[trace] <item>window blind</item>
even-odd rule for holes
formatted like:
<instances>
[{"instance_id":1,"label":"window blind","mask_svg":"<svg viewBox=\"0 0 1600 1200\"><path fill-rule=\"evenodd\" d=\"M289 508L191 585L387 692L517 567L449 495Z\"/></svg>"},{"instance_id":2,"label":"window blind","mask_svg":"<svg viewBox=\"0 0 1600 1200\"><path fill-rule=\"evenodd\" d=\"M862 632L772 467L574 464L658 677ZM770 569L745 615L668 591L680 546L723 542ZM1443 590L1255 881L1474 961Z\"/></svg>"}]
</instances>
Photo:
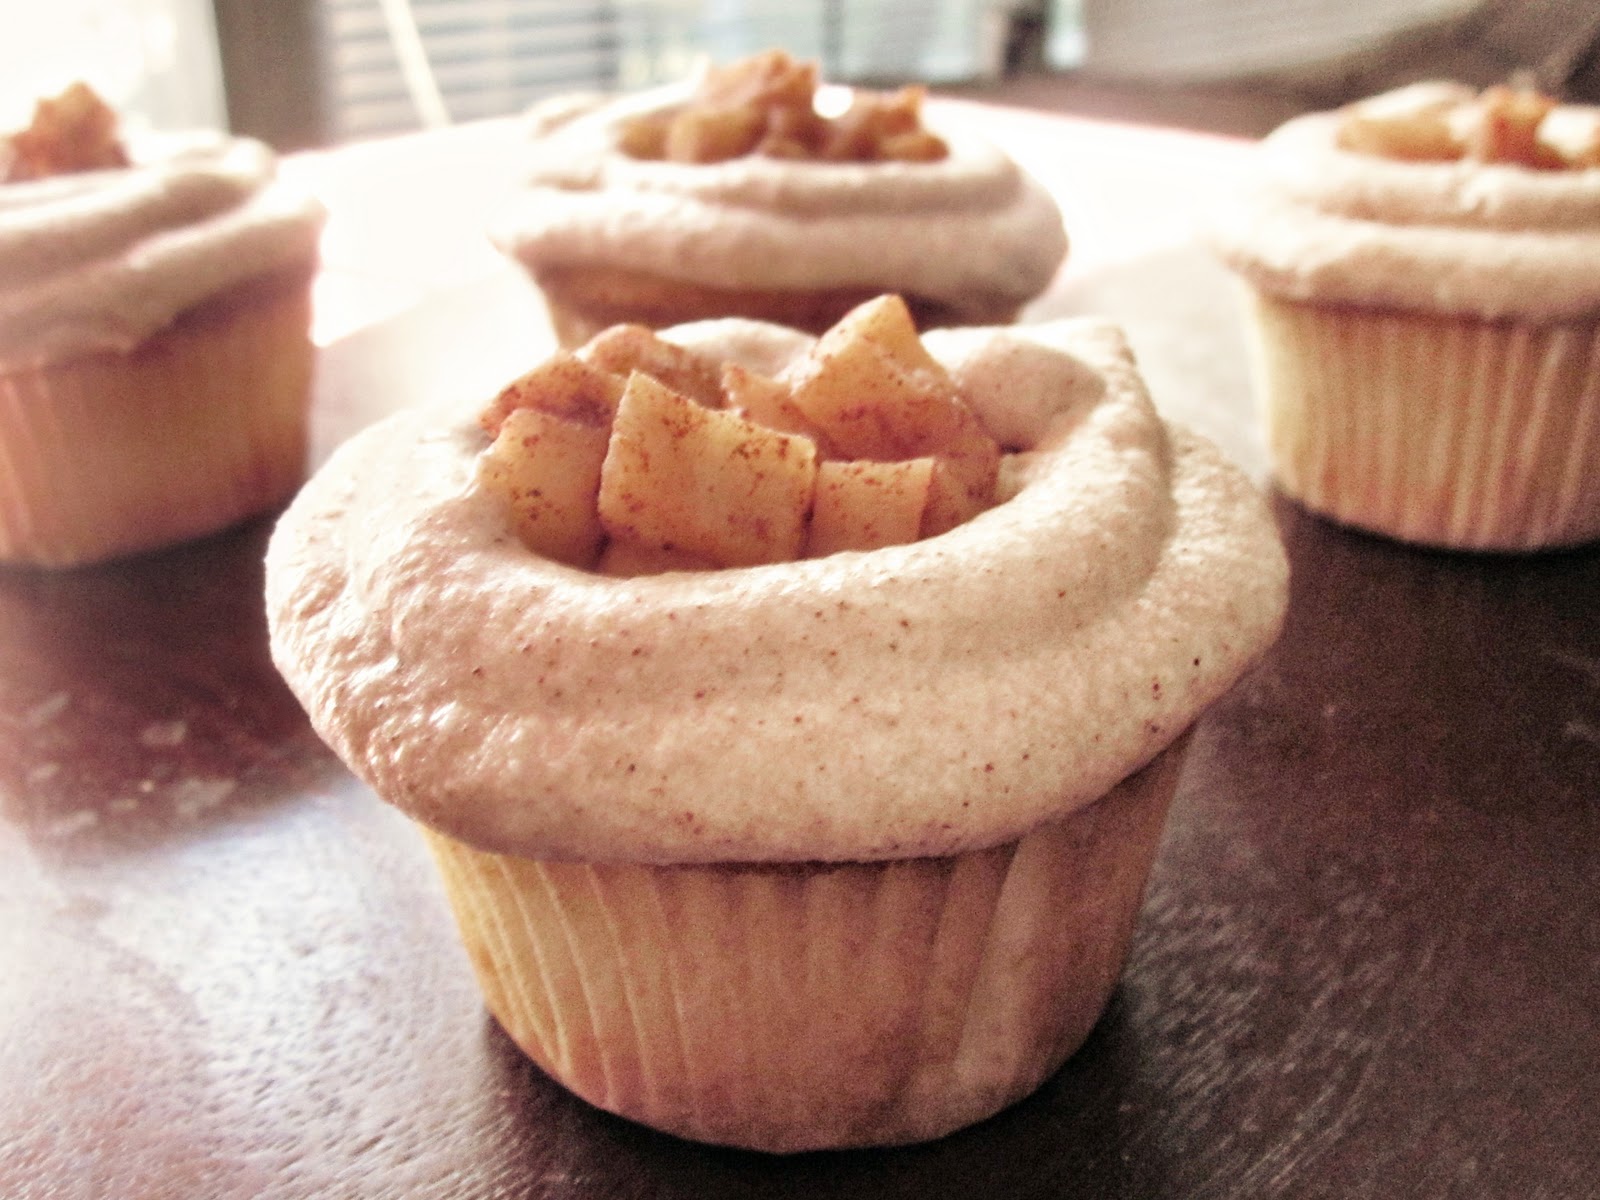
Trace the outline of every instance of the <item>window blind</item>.
<instances>
[{"instance_id":1,"label":"window blind","mask_svg":"<svg viewBox=\"0 0 1600 1200\"><path fill-rule=\"evenodd\" d=\"M821 63L828 77L840 80L965 80L997 70L996 12L1010 6L993 0L409 0L409 14L447 117L454 122L514 113L541 98L561 92L641 87L685 75L702 58L723 62L776 45ZM418 128L421 119L381 0L319 0L329 130L338 141Z\"/></svg>"},{"instance_id":2,"label":"window blind","mask_svg":"<svg viewBox=\"0 0 1600 1200\"><path fill-rule=\"evenodd\" d=\"M1360 50L1387 35L1437 19L1456 16L1476 6L1481 0L1304 0L1080 0L1085 34L1083 68L1100 76L1185 81L1216 79L1308 63Z\"/></svg>"},{"instance_id":3,"label":"window blind","mask_svg":"<svg viewBox=\"0 0 1600 1200\"><path fill-rule=\"evenodd\" d=\"M451 122L512 113L541 97L559 92L615 86L619 61L615 4L573 3L569 0L411 0L410 8L427 62ZM341 140L417 128L420 119L379 0L321 0L331 131Z\"/></svg>"}]
</instances>

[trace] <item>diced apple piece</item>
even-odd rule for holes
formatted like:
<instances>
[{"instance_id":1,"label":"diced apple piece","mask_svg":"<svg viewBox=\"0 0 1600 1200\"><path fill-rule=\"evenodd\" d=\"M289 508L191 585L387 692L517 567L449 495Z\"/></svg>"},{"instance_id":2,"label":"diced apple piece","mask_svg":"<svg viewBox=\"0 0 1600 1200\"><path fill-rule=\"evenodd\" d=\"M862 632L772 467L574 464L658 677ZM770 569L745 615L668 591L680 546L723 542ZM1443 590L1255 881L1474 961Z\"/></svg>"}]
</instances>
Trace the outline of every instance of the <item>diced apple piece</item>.
<instances>
[{"instance_id":1,"label":"diced apple piece","mask_svg":"<svg viewBox=\"0 0 1600 1200\"><path fill-rule=\"evenodd\" d=\"M1554 99L1539 93L1500 86L1484 90L1475 106L1465 139L1467 157L1491 163L1509 163L1538 168L1559 168L1562 164L1559 154L1539 141L1539 128L1544 119L1556 105Z\"/></svg>"},{"instance_id":2,"label":"diced apple piece","mask_svg":"<svg viewBox=\"0 0 1600 1200\"><path fill-rule=\"evenodd\" d=\"M805 551L806 557L820 557L842 550L867 550L915 541L919 538L936 459L925 457L897 462L825 461L818 464L814 506Z\"/></svg>"},{"instance_id":3,"label":"diced apple piece","mask_svg":"<svg viewBox=\"0 0 1600 1200\"><path fill-rule=\"evenodd\" d=\"M1368 113L1353 108L1344 118L1337 133L1338 146L1353 152L1409 161L1450 161L1461 157L1463 147L1459 136L1452 126L1447 111L1427 111L1398 115L1381 112Z\"/></svg>"},{"instance_id":4,"label":"diced apple piece","mask_svg":"<svg viewBox=\"0 0 1600 1200\"><path fill-rule=\"evenodd\" d=\"M958 439L964 425L976 421L960 402L948 373L923 349L908 310L897 296L884 296L857 307L820 338L810 353L787 372L794 406L847 457L890 461L934 453Z\"/></svg>"},{"instance_id":5,"label":"diced apple piece","mask_svg":"<svg viewBox=\"0 0 1600 1200\"><path fill-rule=\"evenodd\" d=\"M808 98L803 104L791 106L774 106L767 109L767 124L763 142L757 149L766 152L762 147L768 143L780 143L796 149L801 158L812 159L827 134L828 122L815 111Z\"/></svg>"},{"instance_id":6,"label":"diced apple piece","mask_svg":"<svg viewBox=\"0 0 1600 1200\"><path fill-rule=\"evenodd\" d=\"M790 387L787 383L753 372L738 364L730 363L723 368L722 389L728 408L753 422L781 432L804 435L819 443L819 449L825 454L830 451L821 432L794 404Z\"/></svg>"},{"instance_id":7,"label":"diced apple piece","mask_svg":"<svg viewBox=\"0 0 1600 1200\"><path fill-rule=\"evenodd\" d=\"M601 475L599 510L604 528L613 538L686 551L723 567L793 560L799 556L814 488L817 452L809 439L765 429L729 411L704 408L642 372L632 374L618 409Z\"/></svg>"},{"instance_id":8,"label":"diced apple piece","mask_svg":"<svg viewBox=\"0 0 1600 1200\"><path fill-rule=\"evenodd\" d=\"M815 63L795 60L782 50L768 50L724 66L711 66L697 88L698 99L711 106L745 106L760 110L771 108L811 108L818 83L818 68Z\"/></svg>"},{"instance_id":9,"label":"diced apple piece","mask_svg":"<svg viewBox=\"0 0 1600 1200\"><path fill-rule=\"evenodd\" d=\"M932 537L961 525L994 505L1000 455L988 448L994 444L974 441L970 446L952 449L948 454L936 457L919 537Z\"/></svg>"},{"instance_id":10,"label":"diced apple piece","mask_svg":"<svg viewBox=\"0 0 1600 1200\"><path fill-rule=\"evenodd\" d=\"M1540 123L1538 133L1541 145L1555 155L1566 168L1579 169L1600 166L1600 107L1569 104L1557 104Z\"/></svg>"},{"instance_id":11,"label":"diced apple piece","mask_svg":"<svg viewBox=\"0 0 1600 1200\"><path fill-rule=\"evenodd\" d=\"M618 147L624 153L637 159L658 160L665 157L668 133L671 123L671 116L659 113L647 113L632 118L623 123L618 132Z\"/></svg>"},{"instance_id":12,"label":"diced apple piece","mask_svg":"<svg viewBox=\"0 0 1600 1200\"><path fill-rule=\"evenodd\" d=\"M901 296L888 293L863 302L847 313L824 336L823 340L837 346L860 339L876 344L895 360L910 368L919 368L944 376L944 369L923 346L910 310ZM819 346L818 350L826 354L828 347Z\"/></svg>"},{"instance_id":13,"label":"diced apple piece","mask_svg":"<svg viewBox=\"0 0 1600 1200\"><path fill-rule=\"evenodd\" d=\"M1600 166L1600 123L1591 130L1587 140L1564 149L1561 153L1562 160L1568 167L1582 169Z\"/></svg>"},{"instance_id":14,"label":"diced apple piece","mask_svg":"<svg viewBox=\"0 0 1600 1200\"><path fill-rule=\"evenodd\" d=\"M924 536L944 531L991 505L1001 449L962 401L948 373L923 347L908 309L898 296L883 296L855 308L824 335L788 377L794 406L821 430L829 445L842 457L890 462L932 455L941 460L932 489Z\"/></svg>"},{"instance_id":15,"label":"diced apple piece","mask_svg":"<svg viewBox=\"0 0 1600 1200\"><path fill-rule=\"evenodd\" d=\"M594 564L604 537L597 507L601 470L608 446L608 428L573 420L536 408L516 408L506 414L494 441L477 462L480 480L485 487L503 498L512 513L513 526L520 539L534 552L582 569Z\"/></svg>"},{"instance_id":16,"label":"diced apple piece","mask_svg":"<svg viewBox=\"0 0 1600 1200\"><path fill-rule=\"evenodd\" d=\"M723 403L721 388L722 364L708 355L704 355L661 339L649 327L634 324L612 326L598 334L576 352L581 359L592 366L626 379L631 372L640 371L654 378L669 388L709 408L721 408Z\"/></svg>"},{"instance_id":17,"label":"diced apple piece","mask_svg":"<svg viewBox=\"0 0 1600 1200\"><path fill-rule=\"evenodd\" d=\"M1460 158L1463 150L1460 133L1455 127L1454 115L1475 95L1472 88L1456 84L1429 80L1363 99L1341 109L1335 139L1341 148L1357 153L1411 161L1447 161Z\"/></svg>"},{"instance_id":18,"label":"diced apple piece","mask_svg":"<svg viewBox=\"0 0 1600 1200\"><path fill-rule=\"evenodd\" d=\"M480 415L480 424L492 435L498 434L508 414L516 409L533 408L583 424L602 428L609 425L623 390L625 378L597 368L565 352L557 353L503 388Z\"/></svg>"},{"instance_id":19,"label":"diced apple piece","mask_svg":"<svg viewBox=\"0 0 1600 1200\"><path fill-rule=\"evenodd\" d=\"M761 111L746 107L702 107L686 109L676 114L668 128L665 145L665 157L672 162L700 164L716 163L744 156L756 146L765 129L765 115Z\"/></svg>"},{"instance_id":20,"label":"diced apple piece","mask_svg":"<svg viewBox=\"0 0 1600 1200\"><path fill-rule=\"evenodd\" d=\"M596 573L616 577L628 577L659 574L671 571L695 571L711 569L716 565L682 550L662 548L623 539L612 538L607 542L595 567Z\"/></svg>"},{"instance_id":21,"label":"diced apple piece","mask_svg":"<svg viewBox=\"0 0 1600 1200\"><path fill-rule=\"evenodd\" d=\"M118 114L90 87L81 81L70 84L59 96L39 98L34 105L30 125L9 135L0 134L0 184L33 180L97 169L127 167L130 161L120 135Z\"/></svg>"},{"instance_id":22,"label":"diced apple piece","mask_svg":"<svg viewBox=\"0 0 1600 1200\"><path fill-rule=\"evenodd\" d=\"M925 161L944 157L948 152L944 141L921 127L921 111L924 89L913 84L892 94L858 90L854 93L849 108L832 123L819 157L840 161L868 161L892 157L886 151L894 139L915 133L923 140L924 150L916 156Z\"/></svg>"},{"instance_id":23,"label":"diced apple piece","mask_svg":"<svg viewBox=\"0 0 1600 1200\"><path fill-rule=\"evenodd\" d=\"M878 144L878 155L884 161L927 162L941 160L949 154L948 145L938 136L926 130L915 130L906 132L890 134L883 137Z\"/></svg>"}]
</instances>

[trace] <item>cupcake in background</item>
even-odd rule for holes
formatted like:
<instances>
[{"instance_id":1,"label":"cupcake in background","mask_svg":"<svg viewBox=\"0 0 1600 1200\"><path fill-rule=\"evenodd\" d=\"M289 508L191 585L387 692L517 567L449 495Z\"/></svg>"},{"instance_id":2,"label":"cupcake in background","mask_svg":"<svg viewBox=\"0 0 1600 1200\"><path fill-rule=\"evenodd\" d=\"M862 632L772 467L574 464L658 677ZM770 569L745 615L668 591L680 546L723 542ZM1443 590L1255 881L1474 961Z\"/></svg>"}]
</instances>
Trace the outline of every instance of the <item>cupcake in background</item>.
<instances>
[{"instance_id":1,"label":"cupcake in background","mask_svg":"<svg viewBox=\"0 0 1600 1200\"><path fill-rule=\"evenodd\" d=\"M1260 388L1275 473L1283 491L1310 509L1353 526L1426 546L1520 552L1600 539L1600 109L1563 105L1534 92L1427 82L1291 121L1267 137L1248 190L1212 223L1212 245L1247 284Z\"/></svg>"},{"instance_id":2,"label":"cupcake in background","mask_svg":"<svg viewBox=\"0 0 1600 1200\"><path fill-rule=\"evenodd\" d=\"M611 324L632 322L655 327L719 316L745 316L821 333L863 300L888 290L903 295L921 326L1004 324L1048 285L1067 250L1059 211L1044 190L998 149L972 136L925 122L920 87L889 94L820 88L817 67L773 51L708 71L698 80L617 98L546 103L529 116L531 161L525 187L491 232L496 244L525 267L544 294L558 338L571 348Z\"/></svg>"},{"instance_id":3,"label":"cupcake in background","mask_svg":"<svg viewBox=\"0 0 1600 1200\"><path fill-rule=\"evenodd\" d=\"M259 142L209 133L123 136L117 115L88 87L77 83L57 97L39 101L29 127L0 138L0 562L53 566L82 564L130 554L220 529L285 501L304 478L312 352L310 287L324 213L315 199L276 182L274 154Z\"/></svg>"}]
</instances>

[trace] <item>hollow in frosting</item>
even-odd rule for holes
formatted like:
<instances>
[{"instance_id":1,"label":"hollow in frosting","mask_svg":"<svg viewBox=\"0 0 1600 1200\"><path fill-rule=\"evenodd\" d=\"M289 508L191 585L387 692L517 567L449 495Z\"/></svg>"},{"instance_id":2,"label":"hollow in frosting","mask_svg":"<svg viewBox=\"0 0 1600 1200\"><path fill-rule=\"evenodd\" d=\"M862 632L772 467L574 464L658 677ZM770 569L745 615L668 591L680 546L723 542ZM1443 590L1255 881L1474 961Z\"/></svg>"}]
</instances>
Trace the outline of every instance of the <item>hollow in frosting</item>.
<instances>
[{"instance_id":1,"label":"hollow in frosting","mask_svg":"<svg viewBox=\"0 0 1600 1200\"><path fill-rule=\"evenodd\" d=\"M1295 118L1268 136L1247 187L1214 217L1211 242L1227 262L1261 290L1293 300L1351 304L1496 319L1563 320L1600 314L1600 108L1558 104L1533 94L1431 81L1388 92L1343 109Z\"/></svg>"},{"instance_id":2,"label":"hollow in frosting","mask_svg":"<svg viewBox=\"0 0 1600 1200\"><path fill-rule=\"evenodd\" d=\"M1001 448L962 399L950 374L926 351L904 299L890 294L865 302L841 317L807 352L771 374L663 340L641 325L605 329L572 355L562 350L503 389L479 417L493 440L478 461L481 481L502 497L519 536L531 550L568 564L620 575L679 569L750 566L909 542L954 528L995 503Z\"/></svg>"},{"instance_id":3,"label":"hollow in frosting","mask_svg":"<svg viewBox=\"0 0 1600 1200\"><path fill-rule=\"evenodd\" d=\"M801 154L810 135L769 139L789 150L745 153L711 162L666 162L637 153L641 129L663 128L690 103L698 85L692 81L594 103L537 109L531 119L527 184L491 230L493 241L536 275L590 267L620 268L716 289L893 291L931 302L958 315L1013 310L1045 289L1067 251L1058 208L1043 188L997 148L968 132L945 130L910 106L920 124L905 132L905 159L874 155L872 161L831 161L819 147L810 158Z\"/></svg>"},{"instance_id":4,"label":"hollow in frosting","mask_svg":"<svg viewBox=\"0 0 1600 1200\"><path fill-rule=\"evenodd\" d=\"M533 554L513 532L502 497L484 485L478 465L490 439L473 414L409 411L372 427L342 446L280 519L267 555L267 607L274 658L323 738L383 797L425 823L483 848L534 858L648 862L850 861L946 854L1000 843L1097 799L1180 736L1272 642L1284 610L1287 566L1258 491L1209 444L1166 425L1152 408L1120 332L1102 322L1068 321L1026 328L932 331L923 343L956 382L963 402L1004 446L999 503L953 529L907 544L748 567L611 578ZM729 319L670 329L667 340L758 372L783 372L814 345L790 329Z\"/></svg>"},{"instance_id":5,"label":"hollow in frosting","mask_svg":"<svg viewBox=\"0 0 1600 1200\"><path fill-rule=\"evenodd\" d=\"M129 351L203 301L258 279L294 273L310 277L324 213L316 199L276 180L276 156L259 141L208 133L111 136L107 109L88 103L75 88L53 106L43 102L32 126L5 139L6 182L0 185L0 365L36 366L103 351ZM96 152L85 159L69 144L87 129ZM72 97L65 121L59 106Z\"/></svg>"}]
</instances>

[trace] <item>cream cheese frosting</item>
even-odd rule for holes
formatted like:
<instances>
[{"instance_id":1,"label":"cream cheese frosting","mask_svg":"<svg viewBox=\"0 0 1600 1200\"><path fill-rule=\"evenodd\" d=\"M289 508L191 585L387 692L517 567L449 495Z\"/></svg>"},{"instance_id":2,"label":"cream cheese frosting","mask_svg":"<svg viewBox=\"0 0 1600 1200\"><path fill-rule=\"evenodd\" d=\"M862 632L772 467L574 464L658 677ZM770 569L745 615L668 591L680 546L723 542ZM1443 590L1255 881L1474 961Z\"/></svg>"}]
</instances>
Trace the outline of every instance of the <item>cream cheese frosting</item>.
<instances>
[{"instance_id":1,"label":"cream cheese frosting","mask_svg":"<svg viewBox=\"0 0 1600 1200\"><path fill-rule=\"evenodd\" d=\"M635 116L674 108L688 99L690 85L674 85L603 103L539 110L531 117L527 184L490 231L496 245L534 270L594 264L621 266L703 286L783 290L874 289L932 298L959 311L983 312L1029 300L1048 286L1068 246L1058 209L1043 187L999 150L972 134L928 124L949 145L948 157L933 162L801 163L754 155L709 165L637 160L618 149L620 127Z\"/></svg>"},{"instance_id":2,"label":"cream cheese frosting","mask_svg":"<svg viewBox=\"0 0 1600 1200\"><path fill-rule=\"evenodd\" d=\"M343 445L280 519L267 553L267 605L273 657L324 739L378 794L425 823L484 848L539 858L654 862L864 860L948 853L1001 842L1095 800L1182 734L1274 640L1285 607L1286 563L1263 498L1211 445L1164 424L1151 406L1120 332L1102 322L1066 321L1033 327L929 335L925 343L949 368L982 421L1011 440L1005 502L946 534L907 545L770 566L617 579L590 574L534 555L512 535L502 505L476 482L474 460L488 442L473 417L413 410L375 425ZM766 365L804 351L810 339L750 322L727 319L668 330L668 338Z\"/></svg>"},{"instance_id":3,"label":"cream cheese frosting","mask_svg":"<svg viewBox=\"0 0 1600 1200\"><path fill-rule=\"evenodd\" d=\"M313 268L324 212L315 197L277 181L275 154L258 141L212 134L154 135L129 140L130 166L0 185L0 364L34 366L101 351L127 351L139 345L186 310L234 286L282 271Z\"/></svg>"},{"instance_id":4,"label":"cream cheese frosting","mask_svg":"<svg viewBox=\"0 0 1600 1200\"><path fill-rule=\"evenodd\" d=\"M1353 304L1497 319L1552 321L1600 315L1600 167L1538 170L1513 164L1470 161L1402 161L1344 149L1337 142L1343 111L1313 113L1290 121L1264 139L1255 172L1211 223L1210 240L1223 259L1261 290L1293 300ZM1554 113L1556 122L1587 115L1574 109ZM1433 84L1443 97L1449 84Z\"/></svg>"}]
</instances>

